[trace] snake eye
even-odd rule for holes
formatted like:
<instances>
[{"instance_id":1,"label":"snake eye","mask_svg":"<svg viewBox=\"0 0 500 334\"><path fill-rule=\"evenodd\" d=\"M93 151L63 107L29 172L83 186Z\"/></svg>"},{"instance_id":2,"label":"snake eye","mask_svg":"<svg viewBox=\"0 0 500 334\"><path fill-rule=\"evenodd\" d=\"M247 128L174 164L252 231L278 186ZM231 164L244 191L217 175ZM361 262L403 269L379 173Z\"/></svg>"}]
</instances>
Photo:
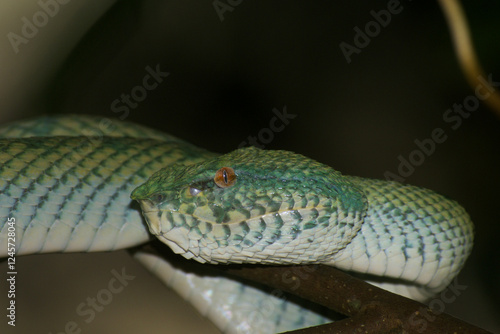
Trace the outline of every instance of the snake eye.
<instances>
[{"instance_id":1,"label":"snake eye","mask_svg":"<svg viewBox=\"0 0 500 334\"><path fill-rule=\"evenodd\" d=\"M189 193L193 196L197 196L201 191L202 190L193 187L189 187Z\"/></svg>"},{"instance_id":2,"label":"snake eye","mask_svg":"<svg viewBox=\"0 0 500 334\"><path fill-rule=\"evenodd\" d=\"M236 175L234 171L231 167L223 167L217 171L214 178L214 181L216 185L222 188L230 187L231 186L235 183L236 179Z\"/></svg>"}]
</instances>

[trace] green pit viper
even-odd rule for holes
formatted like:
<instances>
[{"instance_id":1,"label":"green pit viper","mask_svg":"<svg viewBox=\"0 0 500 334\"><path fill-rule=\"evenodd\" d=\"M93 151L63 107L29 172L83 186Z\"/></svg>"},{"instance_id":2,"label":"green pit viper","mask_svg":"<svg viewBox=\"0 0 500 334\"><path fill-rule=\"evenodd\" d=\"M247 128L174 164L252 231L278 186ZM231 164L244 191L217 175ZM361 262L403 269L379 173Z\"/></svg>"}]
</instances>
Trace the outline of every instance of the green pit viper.
<instances>
[{"instance_id":1,"label":"green pit viper","mask_svg":"<svg viewBox=\"0 0 500 334\"><path fill-rule=\"evenodd\" d=\"M139 125L90 116L68 115L16 122L0 128L0 196L0 257L7 256L8 231L7 220L13 216L16 220L16 255L53 252L85 252L118 250L146 243L154 236L186 258L206 263L323 264L375 277L379 286L417 300L425 300L445 288L460 271L471 251L473 240L473 226L465 210L455 202L429 190L394 182L346 176L325 165L295 153L244 148L222 155L211 153L176 138ZM163 259L151 254L139 252L134 256L212 321L225 333L271 333L324 323L328 319L289 301L226 278L185 272ZM134 200L140 203L143 213L134 205ZM263 311L263 304L275 306Z\"/></svg>"}]
</instances>

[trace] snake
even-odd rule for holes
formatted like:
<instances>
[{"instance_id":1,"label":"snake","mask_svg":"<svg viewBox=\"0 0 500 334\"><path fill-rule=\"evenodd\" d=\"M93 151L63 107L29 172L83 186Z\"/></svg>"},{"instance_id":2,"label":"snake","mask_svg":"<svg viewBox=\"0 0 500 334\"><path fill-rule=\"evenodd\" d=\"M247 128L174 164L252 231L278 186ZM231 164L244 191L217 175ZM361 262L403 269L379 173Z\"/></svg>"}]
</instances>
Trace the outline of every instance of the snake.
<instances>
[{"instance_id":1,"label":"snake","mask_svg":"<svg viewBox=\"0 0 500 334\"><path fill-rule=\"evenodd\" d=\"M213 153L170 135L133 123L86 115L42 116L0 126L0 257L6 257L9 240L8 220L15 218L15 254L22 255L57 252L95 252L131 248L158 239L176 254L192 261L215 264L248 263L291 265L314 264L328 265L356 274L385 289L423 302L446 288L463 267L473 245L474 228L468 213L457 202L430 190L397 182L345 175L322 163L293 152L246 147L224 154ZM169 259L138 251L134 256L166 284L175 290L226 333L273 333L330 322L329 316L276 294L228 278L183 270Z\"/></svg>"}]
</instances>

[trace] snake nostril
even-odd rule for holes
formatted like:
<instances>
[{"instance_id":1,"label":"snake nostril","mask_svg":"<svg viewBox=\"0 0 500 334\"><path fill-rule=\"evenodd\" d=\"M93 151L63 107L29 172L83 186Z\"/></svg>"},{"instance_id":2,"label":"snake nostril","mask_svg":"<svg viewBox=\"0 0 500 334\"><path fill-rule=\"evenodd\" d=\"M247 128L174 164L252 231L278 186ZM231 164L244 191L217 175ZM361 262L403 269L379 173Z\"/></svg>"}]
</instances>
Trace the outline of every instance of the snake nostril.
<instances>
[{"instance_id":1,"label":"snake nostril","mask_svg":"<svg viewBox=\"0 0 500 334\"><path fill-rule=\"evenodd\" d=\"M152 203L156 203L158 204L164 201L165 199L165 195L164 195L160 193L152 195L150 200Z\"/></svg>"},{"instance_id":2,"label":"snake nostril","mask_svg":"<svg viewBox=\"0 0 500 334\"><path fill-rule=\"evenodd\" d=\"M190 187L189 190L190 194L193 196L197 196L201 191L201 190L194 187Z\"/></svg>"}]
</instances>

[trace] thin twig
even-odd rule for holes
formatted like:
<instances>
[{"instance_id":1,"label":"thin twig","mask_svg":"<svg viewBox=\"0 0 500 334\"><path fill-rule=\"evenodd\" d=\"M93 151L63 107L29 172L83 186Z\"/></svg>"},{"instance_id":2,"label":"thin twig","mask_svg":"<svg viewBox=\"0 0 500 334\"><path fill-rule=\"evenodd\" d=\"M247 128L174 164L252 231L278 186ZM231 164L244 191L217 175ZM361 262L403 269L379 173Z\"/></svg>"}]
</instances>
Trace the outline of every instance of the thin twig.
<instances>
[{"instance_id":1,"label":"thin twig","mask_svg":"<svg viewBox=\"0 0 500 334\"><path fill-rule=\"evenodd\" d=\"M484 97L484 101L500 118L500 94L484 79L486 76L478 59L475 51L466 17L459 0L438 0L447 22L449 28L458 62L471 88L475 90L479 87L484 86L490 94Z\"/></svg>"}]
</instances>

